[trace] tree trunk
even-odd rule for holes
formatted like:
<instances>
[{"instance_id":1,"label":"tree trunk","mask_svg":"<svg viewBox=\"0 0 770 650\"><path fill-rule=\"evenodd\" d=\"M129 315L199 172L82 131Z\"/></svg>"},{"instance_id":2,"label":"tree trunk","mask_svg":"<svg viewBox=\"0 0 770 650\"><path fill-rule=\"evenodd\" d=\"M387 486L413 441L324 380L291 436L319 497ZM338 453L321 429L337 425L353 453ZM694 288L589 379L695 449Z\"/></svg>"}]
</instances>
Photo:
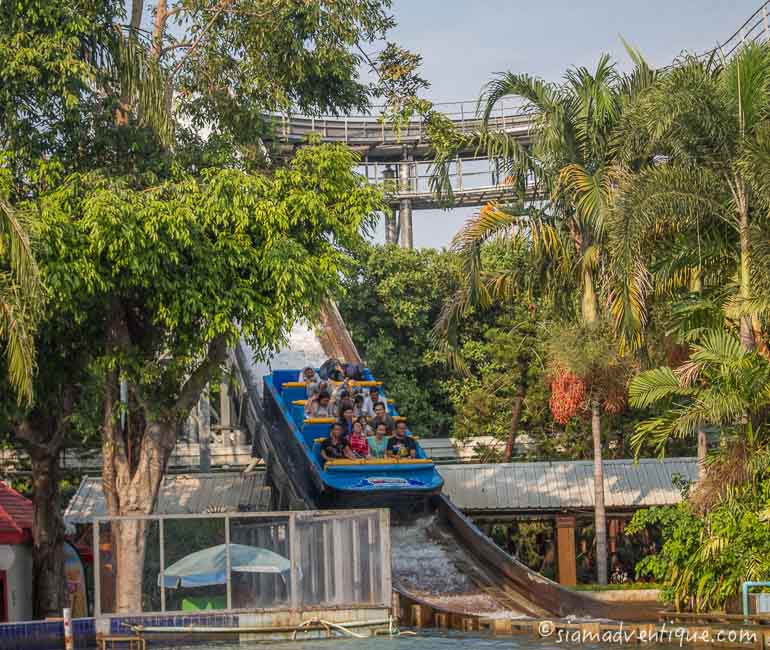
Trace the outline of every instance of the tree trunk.
<instances>
[{"instance_id":1,"label":"tree trunk","mask_svg":"<svg viewBox=\"0 0 770 650\"><path fill-rule=\"evenodd\" d=\"M592 399L591 405L594 464L595 521L597 582L603 585L608 583L607 566L607 531L604 492L601 431L601 415L600 404L597 399Z\"/></svg>"},{"instance_id":2,"label":"tree trunk","mask_svg":"<svg viewBox=\"0 0 770 650\"><path fill-rule=\"evenodd\" d=\"M33 503L32 551L33 557L33 609L36 619L60 615L66 601L63 556L64 531L61 513L61 500L59 482L59 455L64 447L68 420L74 409L76 391L71 385L60 386L61 401L53 399L46 408L35 407L27 416L14 427L16 436L30 457L32 471Z\"/></svg>"},{"instance_id":3,"label":"tree trunk","mask_svg":"<svg viewBox=\"0 0 770 650\"><path fill-rule=\"evenodd\" d=\"M59 484L58 451L51 453L36 453L31 456L34 512L32 533L33 537L33 566L34 598L33 605L34 617L38 619L61 616L62 609L65 605L64 542L63 522L61 515L61 498Z\"/></svg>"},{"instance_id":4,"label":"tree trunk","mask_svg":"<svg viewBox=\"0 0 770 650\"><path fill-rule=\"evenodd\" d=\"M705 463L707 452L707 437L706 433L703 429L699 429L697 435L697 455L698 479L703 478L705 470Z\"/></svg>"},{"instance_id":5,"label":"tree trunk","mask_svg":"<svg viewBox=\"0 0 770 650\"><path fill-rule=\"evenodd\" d=\"M595 324L598 320L598 315L599 311L598 300L595 290L594 283L593 274L591 270L586 269L583 273L584 277L581 310L582 319L585 324Z\"/></svg>"},{"instance_id":6,"label":"tree trunk","mask_svg":"<svg viewBox=\"0 0 770 650\"><path fill-rule=\"evenodd\" d=\"M223 363L227 352L226 341L222 336L211 341L205 359L190 375L177 396L169 397L167 403L143 402L138 387L129 381L129 411L124 430L119 419L120 385L118 369L113 366L106 371L104 386L104 417L102 429L102 444L103 454L102 485L108 513L111 517L149 515L153 513L157 498L176 439L177 425L187 416L208 382L213 370ZM144 567L146 523L120 521L112 531L113 555L115 559L117 601L115 605L116 613L140 613L142 606L142 576ZM105 333L106 347L111 354L124 353L132 347L123 305L115 298L111 305Z\"/></svg>"},{"instance_id":7,"label":"tree trunk","mask_svg":"<svg viewBox=\"0 0 770 650\"><path fill-rule=\"evenodd\" d=\"M144 563L146 551L146 536L148 525L147 520L131 520L112 524L111 529L115 560L115 582L119 587L116 591L115 612L123 614L142 613L142 604Z\"/></svg>"},{"instance_id":8,"label":"tree trunk","mask_svg":"<svg viewBox=\"0 0 770 650\"><path fill-rule=\"evenodd\" d=\"M155 9L155 22L152 37L152 52L155 59L160 60L162 49L168 11L167 8L167 0L157 0L157 5Z\"/></svg>"},{"instance_id":9,"label":"tree trunk","mask_svg":"<svg viewBox=\"0 0 770 650\"><path fill-rule=\"evenodd\" d=\"M105 427L103 450L103 489L110 516L139 516L152 514L175 439L174 428L167 423L148 423L137 446L135 457L130 458L117 427ZM146 521L123 521L111 524L113 551L115 566L117 601L115 605L115 614L141 613L142 601L142 581L145 552Z\"/></svg>"},{"instance_id":10,"label":"tree trunk","mask_svg":"<svg viewBox=\"0 0 770 650\"><path fill-rule=\"evenodd\" d=\"M504 462L511 462L513 455L523 409L523 404L527 389L527 381L528 361L524 356L520 356L518 360L519 372L519 379L512 409L511 420L509 432L504 453Z\"/></svg>"},{"instance_id":11,"label":"tree trunk","mask_svg":"<svg viewBox=\"0 0 770 650\"><path fill-rule=\"evenodd\" d=\"M751 286L749 230L749 221L747 199L741 201L740 211L739 232L740 246L739 295L741 299L746 300L750 299L752 294ZM740 318L740 338L742 346L748 351L754 350L756 345L755 341L751 315L746 315Z\"/></svg>"}]
</instances>

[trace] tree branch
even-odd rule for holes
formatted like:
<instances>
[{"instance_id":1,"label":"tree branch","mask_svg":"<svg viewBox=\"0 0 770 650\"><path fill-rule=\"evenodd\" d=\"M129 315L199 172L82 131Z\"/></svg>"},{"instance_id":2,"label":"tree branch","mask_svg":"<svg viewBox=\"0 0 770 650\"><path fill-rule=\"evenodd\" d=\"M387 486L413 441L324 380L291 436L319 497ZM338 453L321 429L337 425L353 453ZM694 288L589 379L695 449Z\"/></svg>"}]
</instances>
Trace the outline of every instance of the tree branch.
<instances>
[{"instance_id":1,"label":"tree branch","mask_svg":"<svg viewBox=\"0 0 770 650\"><path fill-rule=\"evenodd\" d=\"M170 73L168 78L168 82L170 85L172 79L178 72L189 57L196 49L211 28L218 17L227 7L233 0L221 0L210 20L195 38L190 48Z\"/></svg>"},{"instance_id":2,"label":"tree branch","mask_svg":"<svg viewBox=\"0 0 770 650\"><path fill-rule=\"evenodd\" d=\"M190 411L199 398L213 370L222 365L226 357L227 351L226 336L220 335L211 342L205 359L195 370L186 381L174 406L173 411L176 415L184 416Z\"/></svg>"},{"instance_id":3,"label":"tree branch","mask_svg":"<svg viewBox=\"0 0 770 650\"><path fill-rule=\"evenodd\" d=\"M132 0L132 9L130 21L130 33L132 37L136 38L140 29L142 17L144 0Z\"/></svg>"},{"instance_id":4,"label":"tree branch","mask_svg":"<svg viewBox=\"0 0 770 650\"><path fill-rule=\"evenodd\" d=\"M165 56L165 55L174 50L179 49L188 48L192 47L192 43L187 41L181 42L171 44L166 46L162 48L161 53L161 57Z\"/></svg>"}]
</instances>

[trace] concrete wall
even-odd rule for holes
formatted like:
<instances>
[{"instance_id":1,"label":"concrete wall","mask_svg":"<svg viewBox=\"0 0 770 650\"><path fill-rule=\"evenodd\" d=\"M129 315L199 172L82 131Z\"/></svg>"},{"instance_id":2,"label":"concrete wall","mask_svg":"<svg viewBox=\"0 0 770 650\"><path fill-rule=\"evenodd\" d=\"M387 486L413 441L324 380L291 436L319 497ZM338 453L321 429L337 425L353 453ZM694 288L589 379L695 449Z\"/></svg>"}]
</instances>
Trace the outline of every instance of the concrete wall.
<instances>
[{"instance_id":1,"label":"concrete wall","mask_svg":"<svg viewBox=\"0 0 770 650\"><path fill-rule=\"evenodd\" d=\"M13 545L14 561L10 568L6 570L8 585L8 592L9 622L31 620L33 612L32 597L32 556L30 546Z\"/></svg>"},{"instance_id":2,"label":"concrete wall","mask_svg":"<svg viewBox=\"0 0 770 650\"><path fill-rule=\"evenodd\" d=\"M635 602L644 603L657 603L660 593L660 589L620 589L616 590L596 591L589 591L583 590L579 592L593 599L604 602L618 602L631 603Z\"/></svg>"}]
</instances>

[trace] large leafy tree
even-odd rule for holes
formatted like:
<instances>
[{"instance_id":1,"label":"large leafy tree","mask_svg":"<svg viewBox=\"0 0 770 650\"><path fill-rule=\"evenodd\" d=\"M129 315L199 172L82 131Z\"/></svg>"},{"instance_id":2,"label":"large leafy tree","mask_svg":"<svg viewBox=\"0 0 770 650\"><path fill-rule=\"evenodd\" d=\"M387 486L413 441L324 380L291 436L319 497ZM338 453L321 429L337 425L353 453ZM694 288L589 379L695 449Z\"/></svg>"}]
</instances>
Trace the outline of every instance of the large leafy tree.
<instances>
[{"instance_id":1,"label":"large leafy tree","mask_svg":"<svg viewBox=\"0 0 770 650\"><path fill-rule=\"evenodd\" d=\"M381 38L392 24L387 1L339 2L281 0L267 4L244 0L121 3L108 1L51 4L43 1L4 6L0 39L0 137L8 179L1 196L12 208L2 214L5 225L15 213L32 222L46 285L46 309L77 324L73 334L87 337L103 393L104 486L111 515L151 512L180 417L195 400L237 334L236 321L258 349L267 350L279 341L285 326L299 315L311 315L337 281L345 251L370 213L380 207L376 195L352 175L353 155L336 147L306 150L290 163L269 153L260 138L273 124L263 114L287 109L340 112L365 105L371 88L358 77L361 45ZM118 569L124 579L120 607L124 611L138 608L137 573L143 546L141 525L115 528ZM56 459L56 445L46 445L47 433L28 427L28 435L17 439ZM128 404L119 403L117 385L123 380L129 388ZM42 401L15 417L28 422ZM126 429L119 428L117 415L127 410Z\"/></svg>"},{"instance_id":2,"label":"large leafy tree","mask_svg":"<svg viewBox=\"0 0 770 650\"><path fill-rule=\"evenodd\" d=\"M314 314L338 280L347 247L354 243L363 224L381 205L377 194L352 172L353 155L342 147L323 146L301 150L288 166L269 177L231 169L206 171L195 178L185 173L154 186L135 189L125 180L77 174L40 198L40 255L59 317L95 324L98 334L93 339L104 380L103 487L110 515L150 514L180 427L213 372L224 362L227 350L243 335L258 350L269 351L298 317ZM135 611L140 601L145 528L143 522L123 522L112 527L119 581L117 611ZM120 381L128 385L127 424L121 425Z\"/></svg>"}]
</instances>

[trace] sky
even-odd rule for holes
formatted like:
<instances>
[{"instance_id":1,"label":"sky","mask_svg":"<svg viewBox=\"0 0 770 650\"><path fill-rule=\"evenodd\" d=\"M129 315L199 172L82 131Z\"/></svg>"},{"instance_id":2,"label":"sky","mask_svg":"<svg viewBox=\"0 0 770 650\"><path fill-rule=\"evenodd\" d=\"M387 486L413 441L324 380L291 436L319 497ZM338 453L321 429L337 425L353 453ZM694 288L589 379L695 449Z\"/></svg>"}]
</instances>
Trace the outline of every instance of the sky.
<instances>
[{"instance_id":1,"label":"sky","mask_svg":"<svg viewBox=\"0 0 770 650\"><path fill-rule=\"evenodd\" d=\"M601 54L607 52L626 70L630 67L621 37L640 50L652 66L664 66L684 50L699 52L709 49L730 37L762 5L762 0L647 0L642 2L626 0L472 0L393 0L393 12L398 24L388 38L423 56L422 76L432 83L425 96L434 102L476 99L483 85L499 71L525 72L555 82L573 64L593 67ZM445 247L474 209L470 209L441 211L435 210L414 211L413 222L415 247ZM382 225L374 239L384 242L384 231Z\"/></svg>"}]
</instances>

